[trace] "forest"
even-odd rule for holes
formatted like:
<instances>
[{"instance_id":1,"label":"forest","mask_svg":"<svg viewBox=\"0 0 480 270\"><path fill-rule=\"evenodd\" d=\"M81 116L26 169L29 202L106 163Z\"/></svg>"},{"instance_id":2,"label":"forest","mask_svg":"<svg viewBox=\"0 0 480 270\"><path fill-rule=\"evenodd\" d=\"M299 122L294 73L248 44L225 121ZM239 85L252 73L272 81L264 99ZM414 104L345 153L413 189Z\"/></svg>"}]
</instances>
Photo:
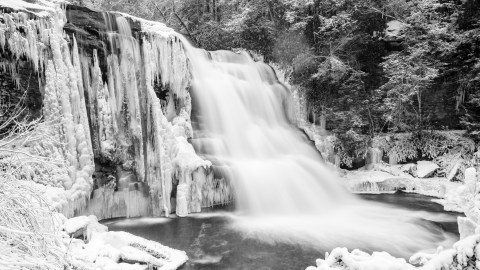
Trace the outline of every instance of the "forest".
<instances>
[{"instance_id":1,"label":"forest","mask_svg":"<svg viewBox=\"0 0 480 270\"><path fill-rule=\"evenodd\" d=\"M268 62L278 64L288 75L288 80L304 94L307 100L310 120L319 124L322 117L326 119L325 128L337 135L335 141L336 149L342 153L342 165L352 166L353 158L366 155L366 149L376 144L374 139L385 134L408 132L420 142L426 136L448 141L442 135L423 132L435 130L468 130L468 136L478 143L480 123L480 58L480 2L473 0L460 1L412 0L383 1L379 0L252 0L195 0L142 0L138 1L120 0L80 0L78 4L101 9L125 12L140 17L162 22L183 34L195 45L210 50L247 50Z\"/></svg>"}]
</instances>

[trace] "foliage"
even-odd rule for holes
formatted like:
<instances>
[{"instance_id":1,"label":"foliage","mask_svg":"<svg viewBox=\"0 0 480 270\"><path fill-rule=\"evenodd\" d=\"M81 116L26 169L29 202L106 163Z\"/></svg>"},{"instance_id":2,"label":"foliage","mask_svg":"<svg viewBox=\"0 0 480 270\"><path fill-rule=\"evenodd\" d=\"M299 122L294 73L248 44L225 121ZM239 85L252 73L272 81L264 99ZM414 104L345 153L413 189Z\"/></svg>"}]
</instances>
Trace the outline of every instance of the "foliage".
<instances>
[{"instance_id":1,"label":"foliage","mask_svg":"<svg viewBox=\"0 0 480 270\"><path fill-rule=\"evenodd\" d=\"M413 133L393 134L375 138L372 145L384 151L385 155L393 158L398 162L405 162L408 160L414 160L419 158L434 159L444 156L453 155L466 160L470 159L475 151L476 147L474 141L465 137L463 133L452 132L424 131Z\"/></svg>"},{"instance_id":2,"label":"foliage","mask_svg":"<svg viewBox=\"0 0 480 270\"><path fill-rule=\"evenodd\" d=\"M0 254L0 268L7 269L61 269L65 264L65 247L61 243L61 239L58 232L58 226L51 210L39 191L30 183L19 181L12 176L11 171L3 169L0 173L0 248L2 251Z\"/></svg>"},{"instance_id":3,"label":"foliage","mask_svg":"<svg viewBox=\"0 0 480 270\"><path fill-rule=\"evenodd\" d=\"M37 269L61 269L65 264L65 247L62 243L57 222L53 210L43 197L43 192L34 184L22 176L29 173L25 168L42 168L48 171L52 168L59 168L55 162L35 153L31 153L23 148L28 144L41 142L47 145L52 139L50 133L52 124L36 120L31 122L20 122L14 121L14 126L7 129L0 140L0 250L0 268ZM43 180L51 182L48 174L42 176ZM61 167L66 171L65 161L61 160ZM1 127L0 131L5 131ZM46 173L42 171L38 174ZM39 180L37 176L35 180Z\"/></svg>"},{"instance_id":4,"label":"foliage","mask_svg":"<svg viewBox=\"0 0 480 270\"><path fill-rule=\"evenodd\" d=\"M334 146L335 150L340 156L340 165L348 167L352 167L353 160L358 157L364 157L368 148L368 137L357 133L353 130L349 130L344 134L339 134L336 136L332 137L331 142Z\"/></svg>"}]
</instances>

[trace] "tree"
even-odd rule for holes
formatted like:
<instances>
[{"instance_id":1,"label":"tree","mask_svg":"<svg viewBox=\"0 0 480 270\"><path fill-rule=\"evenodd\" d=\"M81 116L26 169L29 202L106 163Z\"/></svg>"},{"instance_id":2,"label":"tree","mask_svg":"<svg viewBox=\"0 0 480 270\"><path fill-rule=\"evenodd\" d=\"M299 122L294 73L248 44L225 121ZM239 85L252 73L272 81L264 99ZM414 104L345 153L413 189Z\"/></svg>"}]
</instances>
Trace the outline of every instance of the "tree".
<instances>
[{"instance_id":1,"label":"tree","mask_svg":"<svg viewBox=\"0 0 480 270\"><path fill-rule=\"evenodd\" d=\"M438 69L434 68L432 63L424 58L425 51L418 48L414 48L407 51L394 53L386 57L385 61L381 64L389 81L378 89L378 94L383 97L380 108L383 113L386 124L390 126L393 131L398 131L416 129L422 129L424 123L422 107L422 92L431 85L432 81L438 76Z\"/></svg>"}]
</instances>

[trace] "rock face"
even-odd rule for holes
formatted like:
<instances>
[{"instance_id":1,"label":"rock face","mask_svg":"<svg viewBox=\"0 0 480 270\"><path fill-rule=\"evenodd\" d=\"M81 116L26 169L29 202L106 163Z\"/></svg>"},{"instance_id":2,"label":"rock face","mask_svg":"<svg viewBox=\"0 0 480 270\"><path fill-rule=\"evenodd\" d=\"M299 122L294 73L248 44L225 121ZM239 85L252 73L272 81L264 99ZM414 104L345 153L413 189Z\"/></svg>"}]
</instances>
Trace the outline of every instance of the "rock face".
<instances>
[{"instance_id":1,"label":"rock face","mask_svg":"<svg viewBox=\"0 0 480 270\"><path fill-rule=\"evenodd\" d=\"M428 161L418 161L417 164L416 173L418 178L427 178L432 176L439 167L438 165L432 162Z\"/></svg>"},{"instance_id":2,"label":"rock face","mask_svg":"<svg viewBox=\"0 0 480 270\"><path fill-rule=\"evenodd\" d=\"M27 96L31 99L35 94L40 102L28 107L37 115L42 114L45 120L59 125L50 129L50 136L58 143L47 147L41 142L31 148L48 148L40 154L53 159L52 154L67 162L57 168L63 177L54 183L41 182L57 189L50 194L55 204L67 216L95 213L100 219L121 216L166 215L178 210L184 215L199 211L201 207L228 202L232 199L229 184L217 184L222 179L215 179L210 162L199 157L189 142L193 134L191 125L190 66L183 45L182 37L163 24L146 21L123 14L98 12L85 8L68 5L64 8L50 4L41 12L42 16L21 7L24 2L19 0L14 9L10 8L0 15L0 57L3 66L13 67L2 71L1 79L16 78L19 63L27 63L39 88ZM177 194L182 194L182 209L176 209ZM176 192L179 185L182 192Z\"/></svg>"}]
</instances>

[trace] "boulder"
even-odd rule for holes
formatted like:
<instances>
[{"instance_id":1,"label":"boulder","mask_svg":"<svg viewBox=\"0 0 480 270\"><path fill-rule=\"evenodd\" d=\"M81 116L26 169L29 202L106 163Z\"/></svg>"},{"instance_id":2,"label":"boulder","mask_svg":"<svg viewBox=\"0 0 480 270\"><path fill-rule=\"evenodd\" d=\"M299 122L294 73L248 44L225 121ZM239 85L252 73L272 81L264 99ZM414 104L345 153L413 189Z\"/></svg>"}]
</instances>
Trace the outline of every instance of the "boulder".
<instances>
[{"instance_id":1,"label":"boulder","mask_svg":"<svg viewBox=\"0 0 480 270\"><path fill-rule=\"evenodd\" d=\"M429 161L418 161L417 163L417 167L416 174L418 178L427 178L432 176L439 167L438 165L433 162Z\"/></svg>"}]
</instances>

